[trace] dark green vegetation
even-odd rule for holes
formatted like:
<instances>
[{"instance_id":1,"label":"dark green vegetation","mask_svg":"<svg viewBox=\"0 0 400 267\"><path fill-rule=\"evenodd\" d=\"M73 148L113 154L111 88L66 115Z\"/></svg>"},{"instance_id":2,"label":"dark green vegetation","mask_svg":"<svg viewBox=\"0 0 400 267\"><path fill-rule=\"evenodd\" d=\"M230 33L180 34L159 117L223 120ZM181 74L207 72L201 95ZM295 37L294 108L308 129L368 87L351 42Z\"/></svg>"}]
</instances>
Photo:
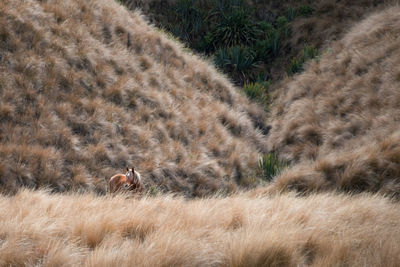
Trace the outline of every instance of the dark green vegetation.
<instances>
[{"instance_id":1,"label":"dark green vegetation","mask_svg":"<svg viewBox=\"0 0 400 267\"><path fill-rule=\"evenodd\" d=\"M291 47L288 41L292 32L291 23L295 18L311 16L314 10L309 4L295 4L283 9L271 9L267 17L259 12L256 5L250 5L249 1L239 0L230 1L224 0L213 1L205 0L179 0L172 4L167 1L151 5L146 13L158 27L163 28L178 38L194 51L212 59L217 67L229 76L236 85L244 86L244 91L248 97L266 105L268 84L279 58L287 58L286 62L291 62L288 67L282 69L288 69L289 74L300 71L304 62L308 57L297 58L291 51ZM134 4L129 0L123 2L132 8ZM292 57L294 62L290 61Z\"/></svg>"},{"instance_id":2,"label":"dark green vegetation","mask_svg":"<svg viewBox=\"0 0 400 267\"><path fill-rule=\"evenodd\" d=\"M262 173L262 178L267 181L270 181L275 177L281 173L283 169L287 166L287 163L279 158L276 154L272 153L268 153L261 156L259 160L259 167Z\"/></svg>"},{"instance_id":3,"label":"dark green vegetation","mask_svg":"<svg viewBox=\"0 0 400 267\"><path fill-rule=\"evenodd\" d=\"M305 46L300 56L298 57L293 57L288 67L287 72L290 75L294 75L294 74L302 72L304 69L304 63L309 60L317 57L318 53L318 50L313 46Z\"/></svg>"}]
</instances>

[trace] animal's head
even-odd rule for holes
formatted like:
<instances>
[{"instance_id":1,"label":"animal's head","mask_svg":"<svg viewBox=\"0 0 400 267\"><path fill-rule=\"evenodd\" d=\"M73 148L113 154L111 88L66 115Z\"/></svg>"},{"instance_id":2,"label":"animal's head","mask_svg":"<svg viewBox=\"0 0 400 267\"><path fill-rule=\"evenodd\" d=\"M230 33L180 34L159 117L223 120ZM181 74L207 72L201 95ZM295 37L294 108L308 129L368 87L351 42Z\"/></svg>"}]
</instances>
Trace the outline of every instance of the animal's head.
<instances>
[{"instance_id":1,"label":"animal's head","mask_svg":"<svg viewBox=\"0 0 400 267\"><path fill-rule=\"evenodd\" d=\"M127 168L125 176L126 176L126 181L124 185L123 184L123 189L128 190L137 190L141 191L141 177L139 173L132 168Z\"/></svg>"},{"instance_id":2,"label":"animal's head","mask_svg":"<svg viewBox=\"0 0 400 267\"><path fill-rule=\"evenodd\" d=\"M133 167L131 168L127 168L127 170L125 171L127 171L125 175L126 175L127 181L128 184L132 184L134 181L135 172Z\"/></svg>"}]
</instances>

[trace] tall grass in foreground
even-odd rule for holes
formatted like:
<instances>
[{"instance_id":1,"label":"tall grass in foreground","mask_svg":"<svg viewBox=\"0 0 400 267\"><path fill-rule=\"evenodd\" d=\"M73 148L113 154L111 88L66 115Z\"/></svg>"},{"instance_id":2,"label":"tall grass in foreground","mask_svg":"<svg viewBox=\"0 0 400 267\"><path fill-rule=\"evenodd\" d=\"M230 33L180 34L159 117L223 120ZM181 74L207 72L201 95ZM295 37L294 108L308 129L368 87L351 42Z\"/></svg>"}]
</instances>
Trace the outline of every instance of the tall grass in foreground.
<instances>
[{"instance_id":1,"label":"tall grass in foreground","mask_svg":"<svg viewBox=\"0 0 400 267\"><path fill-rule=\"evenodd\" d=\"M382 197L366 195L350 196L329 194L313 195L306 198L297 198L292 195L280 195L265 197L250 197L250 194L227 197L214 197L190 201L165 195L153 198L131 199L121 195L114 197L98 197L91 195L50 195L42 191L23 191L12 197L0 196L0 266L38 265L51 266L237 266L363 266L396 266L400 261L400 205Z\"/></svg>"}]
</instances>

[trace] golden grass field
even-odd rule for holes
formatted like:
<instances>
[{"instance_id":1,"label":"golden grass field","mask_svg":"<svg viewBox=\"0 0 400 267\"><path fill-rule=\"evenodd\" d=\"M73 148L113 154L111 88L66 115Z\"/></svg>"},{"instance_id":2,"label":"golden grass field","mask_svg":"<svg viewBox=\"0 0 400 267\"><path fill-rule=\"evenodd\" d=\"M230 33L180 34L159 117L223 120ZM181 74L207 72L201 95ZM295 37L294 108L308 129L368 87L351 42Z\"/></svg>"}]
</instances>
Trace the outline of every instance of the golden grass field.
<instances>
[{"instance_id":1,"label":"golden grass field","mask_svg":"<svg viewBox=\"0 0 400 267\"><path fill-rule=\"evenodd\" d=\"M356 196L329 193L300 198L292 194L283 194L272 197L253 196L242 194L229 197L213 197L187 201L183 198L166 195L160 197L136 199L124 196L102 197L90 194L50 194L44 191L21 190L14 197L0 197L0 266L41 266L193 266L397 266L400 261L400 205L382 197L361 194Z\"/></svg>"},{"instance_id":2,"label":"golden grass field","mask_svg":"<svg viewBox=\"0 0 400 267\"><path fill-rule=\"evenodd\" d=\"M295 22L294 28L310 23L317 33L308 32L305 37L326 42L320 57L310 62L303 73L281 81L269 114L251 102L206 60L190 52L163 32L148 24L139 11L132 12L114 1L2 0L0 4L0 193L0 266L400 266L400 260L400 123L400 8L396 6L381 10L386 5L370 0L337 3L351 18L341 18L340 11L330 12L332 28L321 29L314 17ZM145 188L143 195L105 195L107 178L125 169L132 164L142 175ZM256 178L259 154L274 151L290 162L290 166L270 184L259 186ZM357 22L361 10L374 13ZM301 36L295 34L291 42L297 42ZM244 192L243 186L258 186ZM326 13L316 14L321 21ZM268 124L273 127L268 135Z\"/></svg>"}]
</instances>

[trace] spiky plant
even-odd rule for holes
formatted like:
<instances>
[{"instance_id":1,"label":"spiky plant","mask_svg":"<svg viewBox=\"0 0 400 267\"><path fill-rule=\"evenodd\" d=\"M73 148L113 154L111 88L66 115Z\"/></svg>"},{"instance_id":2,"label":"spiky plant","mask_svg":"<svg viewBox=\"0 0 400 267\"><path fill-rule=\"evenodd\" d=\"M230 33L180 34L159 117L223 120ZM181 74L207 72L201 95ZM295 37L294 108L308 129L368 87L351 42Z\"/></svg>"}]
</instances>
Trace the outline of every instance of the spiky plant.
<instances>
[{"instance_id":1,"label":"spiky plant","mask_svg":"<svg viewBox=\"0 0 400 267\"><path fill-rule=\"evenodd\" d=\"M287 73L290 75L294 75L294 74L302 72L304 70L304 66L305 62L318 56L318 51L314 46L310 46L306 45L303 49L302 54L298 57L293 57L291 61L287 68Z\"/></svg>"},{"instance_id":2,"label":"spiky plant","mask_svg":"<svg viewBox=\"0 0 400 267\"><path fill-rule=\"evenodd\" d=\"M287 163L279 158L275 153L269 153L261 156L259 160L259 167L262 173L263 179L270 181L276 176L281 173L282 170L286 167L287 167Z\"/></svg>"},{"instance_id":3,"label":"spiky plant","mask_svg":"<svg viewBox=\"0 0 400 267\"><path fill-rule=\"evenodd\" d=\"M222 12L219 14L220 18L217 22L216 27L212 31L212 37L215 47L229 47L242 44L247 45L252 44L255 40L258 33L258 30L255 23L252 22L250 15L245 9L237 8L233 8L231 12L226 13Z\"/></svg>"},{"instance_id":4,"label":"spiky plant","mask_svg":"<svg viewBox=\"0 0 400 267\"><path fill-rule=\"evenodd\" d=\"M249 74L252 68L256 66L255 58L252 52L248 47L242 46L232 46L234 47L218 49L214 56L214 61L216 65L226 72L231 74L235 82L239 83L242 81L246 80L246 78Z\"/></svg>"},{"instance_id":5,"label":"spiky plant","mask_svg":"<svg viewBox=\"0 0 400 267\"><path fill-rule=\"evenodd\" d=\"M268 99L268 95L267 90L270 84L268 81L266 82L261 82L263 83L257 82L246 82L244 85L243 90L248 97L253 100L259 101L261 103L265 103Z\"/></svg>"}]
</instances>

